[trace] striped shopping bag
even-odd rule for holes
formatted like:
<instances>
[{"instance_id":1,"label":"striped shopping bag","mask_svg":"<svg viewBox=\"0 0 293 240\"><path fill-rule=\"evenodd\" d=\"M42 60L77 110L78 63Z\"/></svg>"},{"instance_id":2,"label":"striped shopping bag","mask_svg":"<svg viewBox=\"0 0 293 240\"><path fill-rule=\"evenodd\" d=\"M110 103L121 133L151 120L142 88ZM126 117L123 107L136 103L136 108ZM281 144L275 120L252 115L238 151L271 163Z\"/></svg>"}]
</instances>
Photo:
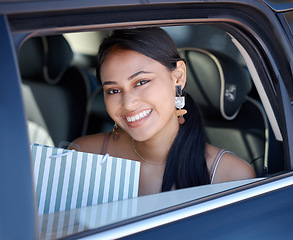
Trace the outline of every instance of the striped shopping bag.
<instances>
[{"instance_id":1,"label":"striped shopping bag","mask_svg":"<svg viewBox=\"0 0 293 240\"><path fill-rule=\"evenodd\" d=\"M31 151L33 164L35 188L38 206L38 213L39 215L72 209L125 199L137 197L138 193L140 166L140 162L120 158L112 157L107 154L103 155L94 154L35 144L31 144Z\"/></svg>"}]
</instances>

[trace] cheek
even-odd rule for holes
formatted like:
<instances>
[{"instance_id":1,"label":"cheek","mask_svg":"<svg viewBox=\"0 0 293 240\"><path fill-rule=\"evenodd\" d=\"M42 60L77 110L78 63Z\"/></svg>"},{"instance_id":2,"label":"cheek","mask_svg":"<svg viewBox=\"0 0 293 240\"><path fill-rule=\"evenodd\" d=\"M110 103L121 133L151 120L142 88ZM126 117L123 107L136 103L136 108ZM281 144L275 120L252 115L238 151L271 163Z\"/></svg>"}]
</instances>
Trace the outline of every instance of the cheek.
<instances>
[{"instance_id":1,"label":"cheek","mask_svg":"<svg viewBox=\"0 0 293 240\"><path fill-rule=\"evenodd\" d=\"M164 113L170 113L174 111L175 109L175 96L174 92L172 88L166 88L166 86L162 86L157 88L153 92L147 95L148 98L151 99L152 103L159 112Z\"/></svg>"},{"instance_id":2,"label":"cheek","mask_svg":"<svg viewBox=\"0 0 293 240\"><path fill-rule=\"evenodd\" d=\"M171 96L173 95L168 95L168 97L166 97L164 101L161 101L161 107L165 113L171 113L173 114L175 110L175 101L174 97Z\"/></svg>"},{"instance_id":3,"label":"cheek","mask_svg":"<svg viewBox=\"0 0 293 240\"><path fill-rule=\"evenodd\" d=\"M173 88L170 88L169 91L166 91L163 99L163 96L162 98L161 103L163 106L161 107L163 107L165 112L167 113L174 114L175 108L175 96Z\"/></svg>"}]
</instances>

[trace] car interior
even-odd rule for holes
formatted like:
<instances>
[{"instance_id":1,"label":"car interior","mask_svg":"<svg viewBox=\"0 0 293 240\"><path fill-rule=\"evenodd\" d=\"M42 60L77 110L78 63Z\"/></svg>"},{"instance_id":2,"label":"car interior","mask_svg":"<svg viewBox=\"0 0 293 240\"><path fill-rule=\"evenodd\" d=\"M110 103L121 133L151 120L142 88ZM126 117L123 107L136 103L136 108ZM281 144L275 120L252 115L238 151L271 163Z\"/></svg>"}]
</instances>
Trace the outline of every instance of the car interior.
<instances>
[{"instance_id":1,"label":"car interior","mask_svg":"<svg viewBox=\"0 0 293 240\"><path fill-rule=\"evenodd\" d=\"M87 104L90 93L90 88L88 78L85 71L77 66L71 65L73 54L69 44L63 36L52 36L31 38L23 44L19 54L19 62L21 74L23 81L25 108L27 112L27 119L37 125L42 129L46 130L56 146L65 141L72 141L83 134L87 118ZM32 137L38 134L29 134Z\"/></svg>"},{"instance_id":2,"label":"car interior","mask_svg":"<svg viewBox=\"0 0 293 240\"><path fill-rule=\"evenodd\" d=\"M231 38L221 27L209 24L202 24L198 25L172 26L164 28L174 40L182 57L187 64L187 84L185 89L199 105L204 118L208 141L217 147L228 149L251 164L255 170L257 177L266 177L277 173L283 170L283 162L279 160L283 157L275 157L282 155L282 147L275 137L247 67L240 53L231 40ZM73 140L84 135L112 131L114 123L108 115L104 103L102 87L95 76L95 57L103 37L109 34L112 30L105 30L94 32L70 33L59 35L38 36L29 38L23 42L18 54L19 64L22 81L22 91L27 119L30 142L51 146L66 148Z\"/></svg>"}]
</instances>

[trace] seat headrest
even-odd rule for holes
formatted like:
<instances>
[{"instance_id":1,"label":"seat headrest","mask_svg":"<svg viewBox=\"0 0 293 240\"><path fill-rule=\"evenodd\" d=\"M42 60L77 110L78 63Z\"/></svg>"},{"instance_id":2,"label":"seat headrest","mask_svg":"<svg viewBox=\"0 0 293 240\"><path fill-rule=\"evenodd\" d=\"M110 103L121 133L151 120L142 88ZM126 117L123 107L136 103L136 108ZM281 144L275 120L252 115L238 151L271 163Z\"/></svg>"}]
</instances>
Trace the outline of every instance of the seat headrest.
<instances>
[{"instance_id":1,"label":"seat headrest","mask_svg":"<svg viewBox=\"0 0 293 240\"><path fill-rule=\"evenodd\" d=\"M228 56L221 53L208 51L194 48L178 49L182 58L186 61L187 69L187 83L184 90L190 94L199 105L205 117L218 117L220 116L227 120L231 120L235 118L242 105L246 100L246 96L251 89L251 81L247 72L244 67Z\"/></svg>"},{"instance_id":2,"label":"seat headrest","mask_svg":"<svg viewBox=\"0 0 293 240\"><path fill-rule=\"evenodd\" d=\"M37 81L46 81L51 84L55 84L59 82L63 74L71 63L73 58L73 54L72 50L70 46L66 40L62 35L55 35L57 36L35 37L31 38L24 42L20 49L19 56L19 65L22 77L22 78Z\"/></svg>"}]
</instances>

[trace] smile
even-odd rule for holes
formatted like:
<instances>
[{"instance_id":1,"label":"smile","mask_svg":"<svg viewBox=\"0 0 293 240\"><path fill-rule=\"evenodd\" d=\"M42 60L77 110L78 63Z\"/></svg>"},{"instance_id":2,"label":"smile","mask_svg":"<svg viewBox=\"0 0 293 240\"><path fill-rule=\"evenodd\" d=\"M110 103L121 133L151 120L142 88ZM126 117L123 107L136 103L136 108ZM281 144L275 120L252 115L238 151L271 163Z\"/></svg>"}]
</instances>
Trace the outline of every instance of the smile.
<instances>
[{"instance_id":1,"label":"smile","mask_svg":"<svg viewBox=\"0 0 293 240\"><path fill-rule=\"evenodd\" d=\"M126 117L127 122L134 122L142 119L149 115L151 112L151 110L145 110L141 112L136 115L130 117Z\"/></svg>"}]
</instances>

